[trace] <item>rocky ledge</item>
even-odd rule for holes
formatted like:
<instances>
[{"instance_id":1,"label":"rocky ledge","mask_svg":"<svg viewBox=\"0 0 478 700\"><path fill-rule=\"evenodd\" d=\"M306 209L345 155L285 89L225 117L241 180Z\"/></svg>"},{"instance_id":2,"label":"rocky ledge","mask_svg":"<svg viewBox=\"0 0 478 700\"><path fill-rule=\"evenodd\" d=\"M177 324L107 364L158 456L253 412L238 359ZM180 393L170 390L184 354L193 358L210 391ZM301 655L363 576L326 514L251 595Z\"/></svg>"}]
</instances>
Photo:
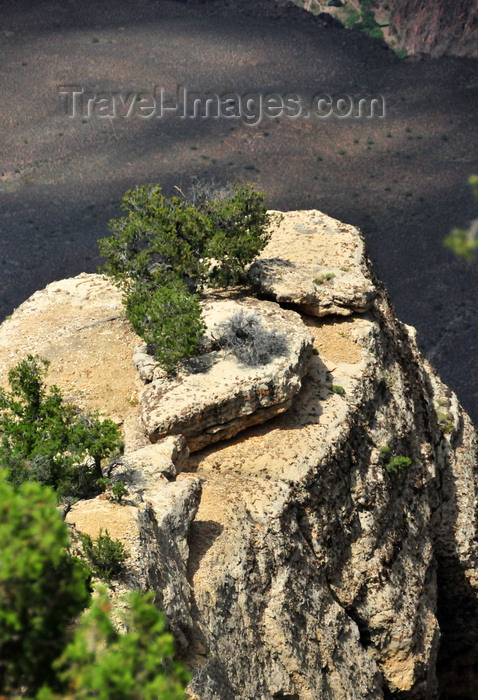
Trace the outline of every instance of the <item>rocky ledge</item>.
<instances>
[{"instance_id":1,"label":"rocky ledge","mask_svg":"<svg viewBox=\"0 0 478 700\"><path fill-rule=\"evenodd\" d=\"M439 697L473 698L477 686L478 648L477 468L477 434L454 394L444 386L417 349L413 330L398 322L382 285L375 279L358 232L315 211L291 213L283 219L296 227L302 261L282 247L262 259L280 259L283 267L304 271L298 287L307 291L311 275L347 267L368 299L358 304L350 297L347 317L340 310L321 317L311 309L323 308L321 284L309 310L308 292L289 299L296 310L282 310L277 302L231 297L204 301L210 331L198 372L186 367L175 381L165 380L151 358L133 351L139 342L121 315L117 297L100 276L85 276L49 286L19 308L0 328L0 365L4 375L23 349L47 355L56 384L85 407L112 410L125 429L126 454L110 467L110 478L127 482L129 493L123 506L103 497L77 503L67 516L77 529L96 536L101 526L123 541L130 552L128 569L116 592L128 587L154 590L183 655L194 671L188 694L195 700L356 700L391 698L430 700ZM246 368L214 345L218 326L238 304L260 313L265 325L280 324L291 351L256 369ZM257 280L262 294L282 299L277 267L275 287ZM265 377L281 386L274 408L270 389L260 390ZM205 384L219 406L202 402ZM343 309L336 273L337 296L329 308ZM139 402L130 394L133 386L139 387ZM323 223L331 235L317 233ZM267 422L255 423L255 413Z\"/></svg>"},{"instance_id":2,"label":"rocky ledge","mask_svg":"<svg viewBox=\"0 0 478 700\"><path fill-rule=\"evenodd\" d=\"M355 312L363 312L369 309L376 294L376 290L369 277L365 260L364 243L358 229L334 219L316 210L283 213L281 223L273 229L269 243L249 269L249 279L257 293L282 303L292 304L311 316L339 315L349 316Z\"/></svg>"},{"instance_id":3,"label":"rocky ledge","mask_svg":"<svg viewBox=\"0 0 478 700\"><path fill-rule=\"evenodd\" d=\"M278 304L246 298L239 301L232 300L204 301L203 312L207 327L207 336L220 342L220 326L236 314L248 314L259 321L267 331L279 334L283 340L283 351L265 364L253 366L239 362L235 356L222 349L202 353L199 357L185 362L174 378L169 377L157 367L150 365L150 356L137 352L134 359L147 380L144 364L151 368L151 382L147 383L140 396L141 418L145 432L152 443L168 435L184 435L192 452L209 444L232 437L250 426L262 423L287 410L300 389L302 377L307 372L312 351L312 337L294 312L282 310Z\"/></svg>"}]
</instances>

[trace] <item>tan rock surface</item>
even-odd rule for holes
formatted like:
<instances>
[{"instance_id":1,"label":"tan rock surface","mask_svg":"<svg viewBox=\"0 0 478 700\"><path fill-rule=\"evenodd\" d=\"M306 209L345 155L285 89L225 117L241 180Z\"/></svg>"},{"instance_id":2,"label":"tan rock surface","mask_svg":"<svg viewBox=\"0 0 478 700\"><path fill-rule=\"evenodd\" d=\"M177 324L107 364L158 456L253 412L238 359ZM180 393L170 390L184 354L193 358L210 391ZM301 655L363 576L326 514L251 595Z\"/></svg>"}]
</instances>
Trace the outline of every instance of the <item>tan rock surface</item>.
<instances>
[{"instance_id":1,"label":"tan rock surface","mask_svg":"<svg viewBox=\"0 0 478 700\"><path fill-rule=\"evenodd\" d=\"M283 310L275 303L246 298L240 301L226 300L207 301L203 304L205 321L212 337L222 322L238 311L253 312L259 316L265 328L284 334L287 344L286 353L273 358L266 364L252 367L242 364L232 355L220 350L206 353L196 360L185 362L176 377L170 378L163 373L146 386L140 396L142 422L146 433L153 442L169 434L183 434L192 452L208 444L232 437L249 426L262 423L287 410L300 389L302 377L307 371L312 348L311 337L295 312Z\"/></svg>"},{"instance_id":2,"label":"tan rock surface","mask_svg":"<svg viewBox=\"0 0 478 700\"><path fill-rule=\"evenodd\" d=\"M64 398L86 411L99 411L124 426L133 439L138 421L137 393L140 384L131 359L133 351L139 340L124 317L120 291L101 275L83 273L74 278L55 282L31 296L1 325L0 340L0 386L7 386L8 371L28 354L38 354L51 362L46 380L49 385L58 384Z\"/></svg>"},{"instance_id":3,"label":"tan rock surface","mask_svg":"<svg viewBox=\"0 0 478 700\"><path fill-rule=\"evenodd\" d=\"M298 305L306 313L318 317L330 314L343 315L367 311L377 293L368 275L364 254L364 242L357 228L334 219L317 210L286 212L281 223L273 227L270 242L249 269L249 278L253 286L259 293L277 301Z\"/></svg>"},{"instance_id":4,"label":"tan rock surface","mask_svg":"<svg viewBox=\"0 0 478 700\"><path fill-rule=\"evenodd\" d=\"M381 286L377 283L378 297L369 312L361 316L318 318L294 315L298 328L314 337L315 354L292 407L269 422L246 429L231 440L206 447L183 464L177 436L155 447L157 462L139 440L129 442L130 450L149 458L121 466L130 477L130 494L124 507L101 498L76 504L67 519L94 536L102 526L124 541L131 553L123 586L153 589L183 652L194 670L190 694L200 700L269 700L285 696L303 700L360 700L397 694L409 700L434 700L437 691L436 676L440 629L444 632L439 662L448 690L472 688L477 663L478 635L472 622L478 615L477 448L475 431L452 392L444 387L417 350L413 332L397 321ZM134 408L120 380L112 403L105 379L107 349L135 386L137 372L124 359L119 336L95 332L115 320L91 326L80 352L91 360L91 375L70 371L84 360L75 352L77 327L116 315L103 281L93 276L91 290L98 289L92 317L74 301L89 284L86 278L64 281L53 299L40 293L29 317L23 309L0 329L1 367L3 373L19 359L14 338L21 337L29 347L46 349L53 364L59 356L56 384L72 389L92 407L110 406L120 418ZM387 445L392 456L407 456L412 461L400 480L388 471L380 449ZM130 359L137 339L129 334L126 340ZM103 359L94 354L102 347Z\"/></svg>"}]
</instances>

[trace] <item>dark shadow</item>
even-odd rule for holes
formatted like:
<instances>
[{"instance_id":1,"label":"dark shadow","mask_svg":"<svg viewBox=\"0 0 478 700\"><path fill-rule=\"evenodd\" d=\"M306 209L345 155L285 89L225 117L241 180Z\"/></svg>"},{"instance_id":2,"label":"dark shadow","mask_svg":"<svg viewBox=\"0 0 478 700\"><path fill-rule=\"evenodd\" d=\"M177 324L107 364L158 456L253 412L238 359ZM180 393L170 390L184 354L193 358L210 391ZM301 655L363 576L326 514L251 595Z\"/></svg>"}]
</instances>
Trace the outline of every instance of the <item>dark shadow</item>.
<instances>
[{"instance_id":1,"label":"dark shadow","mask_svg":"<svg viewBox=\"0 0 478 700\"><path fill-rule=\"evenodd\" d=\"M218 353L214 352L210 352L203 355L191 358L184 362L184 369L190 374L206 374L219 360Z\"/></svg>"},{"instance_id":2,"label":"dark shadow","mask_svg":"<svg viewBox=\"0 0 478 700\"><path fill-rule=\"evenodd\" d=\"M188 535L189 556L187 568L187 578L191 584L194 576L200 565L201 560L223 531L223 526L214 521L206 521L194 520L191 525Z\"/></svg>"}]
</instances>

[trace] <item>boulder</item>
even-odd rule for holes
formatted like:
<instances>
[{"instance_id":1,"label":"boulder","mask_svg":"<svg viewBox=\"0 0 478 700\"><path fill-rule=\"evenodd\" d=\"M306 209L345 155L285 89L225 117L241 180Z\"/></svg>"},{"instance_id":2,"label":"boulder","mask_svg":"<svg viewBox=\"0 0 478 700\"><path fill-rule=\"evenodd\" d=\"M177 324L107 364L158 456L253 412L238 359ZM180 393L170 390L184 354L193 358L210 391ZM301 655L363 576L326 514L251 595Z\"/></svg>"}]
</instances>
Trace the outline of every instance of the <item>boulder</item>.
<instances>
[{"instance_id":1,"label":"boulder","mask_svg":"<svg viewBox=\"0 0 478 700\"><path fill-rule=\"evenodd\" d=\"M174 480L177 474L181 472L187 462L189 454L185 439L180 435L166 437L155 444L149 444L115 459L109 469L108 476L113 481L121 481L133 488L138 494L143 495L144 490L151 484L161 480Z\"/></svg>"},{"instance_id":2,"label":"boulder","mask_svg":"<svg viewBox=\"0 0 478 700\"><path fill-rule=\"evenodd\" d=\"M151 373L152 381L145 386L140 398L140 415L145 432L153 443L168 435L184 435L191 451L200 449L211 443L230 438L246 428L263 422L287 410L300 389L302 378L307 371L312 353L312 336L300 321L296 312L282 309L275 303L248 298L239 301L230 299L209 299L202 303L207 330L203 354L184 363L177 375L171 378L157 367ZM265 330L273 332L284 339L285 351L274 357L266 364L251 366L237 360L234 355L221 346L221 325L240 311L259 317Z\"/></svg>"},{"instance_id":3,"label":"boulder","mask_svg":"<svg viewBox=\"0 0 478 700\"><path fill-rule=\"evenodd\" d=\"M273 229L270 241L259 257L249 268L249 279L254 289L261 295L279 302L297 305L304 313L318 317L333 314L344 316L367 311L370 307L377 292L368 274L365 259L364 241L358 229L334 219L316 210L286 212L283 216L281 223Z\"/></svg>"}]
</instances>

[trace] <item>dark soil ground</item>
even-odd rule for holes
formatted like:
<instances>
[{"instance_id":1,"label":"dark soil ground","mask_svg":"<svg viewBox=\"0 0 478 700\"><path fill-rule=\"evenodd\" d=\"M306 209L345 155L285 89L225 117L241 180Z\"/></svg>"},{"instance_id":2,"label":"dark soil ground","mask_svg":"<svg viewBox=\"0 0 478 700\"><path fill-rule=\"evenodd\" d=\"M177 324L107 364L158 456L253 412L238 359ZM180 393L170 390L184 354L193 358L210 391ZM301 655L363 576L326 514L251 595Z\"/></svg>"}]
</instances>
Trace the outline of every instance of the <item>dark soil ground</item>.
<instances>
[{"instance_id":1,"label":"dark soil ground","mask_svg":"<svg viewBox=\"0 0 478 700\"><path fill-rule=\"evenodd\" d=\"M267 193L269 206L278 209L316 208L362 228L377 272L387 284L400 319L419 328L419 343L476 421L478 417L477 265L457 260L441 243L453 225L464 224L478 212L466 182L469 174L477 171L478 62L464 59L400 60L379 42L340 28L326 27L297 8L285 9L272 1L208 2L43 0L29 2L3 0L0 34L0 318L7 314L34 291L53 280L83 271L96 271L99 261L96 240L107 233L107 220L120 214L119 204L125 190L141 182L161 182L169 193L175 185L186 187L193 177L250 180ZM181 119L174 113L160 119L70 119L61 112L58 85L80 85L93 92L149 90L156 85L174 94L177 84L199 92L270 93L384 95L387 107L386 119L267 119L254 126L232 119Z\"/></svg>"}]
</instances>

